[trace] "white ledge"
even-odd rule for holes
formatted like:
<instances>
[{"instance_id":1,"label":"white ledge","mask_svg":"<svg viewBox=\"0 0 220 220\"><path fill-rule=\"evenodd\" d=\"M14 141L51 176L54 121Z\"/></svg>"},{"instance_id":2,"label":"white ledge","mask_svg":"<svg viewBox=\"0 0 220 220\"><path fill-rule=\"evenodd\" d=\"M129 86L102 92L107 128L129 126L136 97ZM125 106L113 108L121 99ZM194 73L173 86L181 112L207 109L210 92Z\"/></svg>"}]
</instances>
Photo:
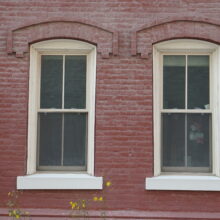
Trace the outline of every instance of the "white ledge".
<instances>
[{"instance_id":1,"label":"white ledge","mask_svg":"<svg viewBox=\"0 0 220 220\"><path fill-rule=\"evenodd\" d=\"M179 176L175 175L170 176L166 175L161 175L161 176L149 178L146 178L145 189L148 190L177 190L206 191L220 191L220 178L215 176L187 176L183 175Z\"/></svg>"},{"instance_id":2,"label":"white ledge","mask_svg":"<svg viewBox=\"0 0 220 220\"><path fill-rule=\"evenodd\" d=\"M61 189L66 190L66 189L87 190L93 190L102 189L103 187L103 178L101 177L96 177L86 174L34 174L32 175L22 176L18 176L17 179L17 189L51 189L49 190L57 189Z\"/></svg>"}]
</instances>

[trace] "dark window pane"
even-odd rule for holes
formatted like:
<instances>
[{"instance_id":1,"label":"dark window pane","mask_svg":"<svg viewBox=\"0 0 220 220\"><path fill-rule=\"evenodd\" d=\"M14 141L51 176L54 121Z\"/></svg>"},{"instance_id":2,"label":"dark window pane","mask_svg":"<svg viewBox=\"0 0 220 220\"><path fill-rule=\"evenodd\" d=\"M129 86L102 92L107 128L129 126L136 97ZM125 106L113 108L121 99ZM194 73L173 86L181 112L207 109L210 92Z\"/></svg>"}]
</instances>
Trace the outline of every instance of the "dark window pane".
<instances>
[{"instance_id":1,"label":"dark window pane","mask_svg":"<svg viewBox=\"0 0 220 220\"><path fill-rule=\"evenodd\" d=\"M63 165L74 166L85 166L86 164L86 139L87 133L86 135L87 120L87 116L85 113L79 114L81 113L71 114L70 113L64 115L64 156Z\"/></svg>"},{"instance_id":2,"label":"dark window pane","mask_svg":"<svg viewBox=\"0 0 220 220\"><path fill-rule=\"evenodd\" d=\"M66 56L65 59L65 99L64 103L65 108L76 108L81 109L85 108L86 104L86 56Z\"/></svg>"},{"instance_id":3,"label":"dark window pane","mask_svg":"<svg viewBox=\"0 0 220 220\"><path fill-rule=\"evenodd\" d=\"M175 55L166 55L164 56L163 65L163 107L166 109L176 108L180 109L184 109L185 107L185 56Z\"/></svg>"},{"instance_id":4,"label":"dark window pane","mask_svg":"<svg viewBox=\"0 0 220 220\"><path fill-rule=\"evenodd\" d=\"M188 107L189 109L200 108L202 109L209 108L209 56L188 56Z\"/></svg>"},{"instance_id":5,"label":"dark window pane","mask_svg":"<svg viewBox=\"0 0 220 220\"><path fill-rule=\"evenodd\" d=\"M163 137L162 141L163 151L162 149L163 155L163 166L168 167L180 167L185 165L185 114L178 114L174 113L176 114L163 114L162 117L163 126L162 127L162 133Z\"/></svg>"},{"instance_id":6,"label":"dark window pane","mask_svg":"<svg viewBox=\"0 0 220 220\"><path fill-rule=\"evenodd\" d=\"M188 135L188 139L187 137L188 145L187 153L188 155L188 166L191 167L209 167L210 165L210 145L211 135L210 128L211 130L210 115L208 114L188 114L187 121L188 127L187 125Z\"/></svg>"},{"instance_id":7,"label":"dark window pane","mask_svg":"<svg viewBox=\"0 0 220 220\"><path fill-rule=\"evenodd\" d=\"M39 146L39 165L42 166L56 166L61 165L61 148L62 136L61 138L62 132L62 114L50 113L40 113L39 116Z\"/></svg>"},{"instance_id":8,"label":"dark window pane","mask_svg":"<svg viewBox=\"0 0 220 220\"><path fill-rule=\"evenodd\" d=\"M62 72L63 66L62 61L63 63L63 57L61 56L43 55L41 58L41 96L40 107L43 108L61 108L62 106Z\"/></svg>"}]
</instances>

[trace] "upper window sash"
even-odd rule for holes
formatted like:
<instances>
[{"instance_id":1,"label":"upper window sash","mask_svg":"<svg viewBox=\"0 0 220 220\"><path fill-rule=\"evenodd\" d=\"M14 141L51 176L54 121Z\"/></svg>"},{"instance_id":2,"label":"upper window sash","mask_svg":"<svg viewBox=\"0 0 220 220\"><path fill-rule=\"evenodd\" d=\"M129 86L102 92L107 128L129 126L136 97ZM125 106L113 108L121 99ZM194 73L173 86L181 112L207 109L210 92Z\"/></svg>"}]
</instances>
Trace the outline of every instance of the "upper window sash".
<instances>
[{"instance_id":1,"label":"upper window sash","mask_svg":"<svg viewBox=\"0 0 220 220\"><path fill-rule=\"evenodd\" d=\"M161 79L161 102L160 104L161 108L161 112L189 112L194 113L203 111L204 113L207 112L211 112L212 106L211 88L212 82L212 76L210 73L211 69L210 68L210 53L193 53L189 54L185 53L161 53L161 55L160 59L162 63L162 68L160 69ZM204 58L207 63L209 67L208 72L209 76L208 77L208 102L206 106L193 106L190 107L190 99L189 95L192 93L189 88L190 83L190 76L192 75L189 70L190 64L189 65L190 58L202 58L200 57ZM166 77L169 81L169 77L164 75L169 73L167 72L168 73L163 72L165 71L165 66L170 67L174 66L174 62L169 64L170 63L165 64L164 62L165 58L169 59L169 57L177 59L181 58L181 60L175 60L175 62L181 62L179 66L179 68L181 68L181 64L183 68L178 70L177 74L180 74L179 70L180 71L182 72L182 83L181 85L183 90L181 95L184 96L183 99L182 103L179 103L180 106L176 106L174 102L173 105L169 106L166 105L166 98L171 98L166 95L167 90L166 92L165 90L169 89L169 85L167 88L164 87L167 82L165 81ZM178 92L176 90L171 92L176 93ZM176 99L181 99L178 97L176 97ZM165 62L169 62L170 61L165 61ZM176 89L179 89L179 87L177 88ZM172 73L171 76L172 78Z\"/></svg>"},{"instance_id":2,"label":"upper window sash","mask_svg":"<svg viewBox=\"0 0 220 220\"><path fill-rule=\"evenodd\" d=\"M87 63L87 55L77 55L73 54L69 55L41 55L41 85L39 99L39 110L44 111L53 109L59 111L65 110L71 112L71 110L77 110L81 111L88 112L87 103L88 89L89 83L87 83L88 74ZM47 80L48 82L48 72L54 75L56 86L55 91L54 91L52 86L48 89ZM71 80L78 80L80 84L77 90L72 90L76 85L71 85ZM57 103L53 103L48 95L52 96L55 102ZM56 97L51 93L56 92ZM54 65L55 67L51 70L47 68L53 68ZM53 62L53 65L51 66L50 62ZM49 79L52 80L52 75ZM73 98L70 99L70 94ZM80 91L82 94L78 95ZM73 76L73 71L75 73Z\"/></svg>"}]
</instances>

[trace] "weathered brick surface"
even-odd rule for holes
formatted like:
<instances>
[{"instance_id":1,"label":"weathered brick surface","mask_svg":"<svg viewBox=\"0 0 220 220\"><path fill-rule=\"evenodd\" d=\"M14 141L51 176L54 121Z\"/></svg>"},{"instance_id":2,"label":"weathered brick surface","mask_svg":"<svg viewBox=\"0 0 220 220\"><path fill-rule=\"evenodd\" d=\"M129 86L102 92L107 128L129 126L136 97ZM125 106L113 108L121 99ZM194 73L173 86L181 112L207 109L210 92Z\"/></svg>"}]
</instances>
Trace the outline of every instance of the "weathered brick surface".
<instances>
[{"instance_id":1,"label":"weathered brick surface","mask_svg":"<svg viewBox=\"0 0 220 220\"><path fill-rule=\"evenodd\" d=\"M25 52L24 57L19 58L12 54L7 54L7 41L9 32L28 23L38 23L43 21L52 20L60 21L67 20L73 21L86 20L108 30L113 30L119 33L119 41L115 42L111 34L101 31L100 45L100 52L105 51L110 54L108 60L103 58L102 54L98 53L97 64L95 156L95 174L104 176L106 180L111 180L113 184L109 191L102 191L108 199L105 209L112 210L132 210L160 212L167 211L178 213L179 212L201 212L214 213L219 211L220 197L220 192L148 191L144 190L145 178L153 175L152 86L152 64L151 43L166 39L186 37L205 39L213 42L220 43L220 0L214 0L118 0L9 0L0 0L0 207L4 207L7 200L7 192L16 188L16 176L26 174L27 136L28 81L29 75L29 54ZM94 195L101 193L94 191L76 191L72 190L64 191L28 191L23 192L20 205L25 208L69 209L69 200L75 200L80 198L89 199ZM40 30L35 26L28 27L24 32L20 30L15 33L12 41L15 48L23 48L23 42L30 43L35 35L28 32L29 28L37 32L38 36L45 36L40 31L45 29L52 25L58 25L64 35L70 24L61 25L48 23L44 23ZM87 30L84 24L83 29L76 28L76 33L69 31L68 35L73 34L73 38L95 41L93 34L98 32L96 28L90 27L87 37L83 31ZM112 51L118 46L118 56L111 55ZM94 204L89 208L96 209L101 207ZM217 219L216 213L215 217L204 217L204 219ZM143 59L135 53L144 55L147 59ZM53 37L53 28L51 32L49 38ZM54 30L54 38L59 34ZM161 24L169 21L174 21L166 24ZM155 28L147 28L155 25Z\"/></svg>"},{"instance_id":2,"label":"weathered brick surface","mask_svg":"<svg viewBox=\"0 0 220 220\"><path fill-rule=\"evenodd\" d=\"M13 28L8 31L7 42L7 52L11 55L14 51L17 57L23 57L25 52L26 54L29 49L29 45L33 43L47 39L60 39L64 38L73 39L78 39L95 44L97 45L97 49L98 53L101 53L103 58L108 58L109 54L118 55L118 33L113 30L107 30L99 24L91 23L91 21L83 20L70 20L63 18L53 18L51 19L34 21L30 21L26 24L21 25L23 26Z\"/></svg>"}]
</instances>

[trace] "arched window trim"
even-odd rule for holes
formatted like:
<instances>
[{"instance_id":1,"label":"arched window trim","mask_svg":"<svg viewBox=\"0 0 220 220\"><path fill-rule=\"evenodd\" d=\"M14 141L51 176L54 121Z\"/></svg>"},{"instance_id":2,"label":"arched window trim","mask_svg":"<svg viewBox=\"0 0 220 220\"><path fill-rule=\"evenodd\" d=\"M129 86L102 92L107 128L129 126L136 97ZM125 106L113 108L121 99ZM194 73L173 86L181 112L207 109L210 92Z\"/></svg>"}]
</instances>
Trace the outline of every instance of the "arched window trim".
<instances>
[{"instance_id":1,"label":"arched window trim","mask_svg":"<svg viewBox=\"0 0 220 220\"><path fill-rule=\"evenodd\" d=\"M146 189L153 190L220 190L220 142L219 137L220 125L220 109L219 102L217 97L220 97L219 91L220 77L219 78L220 70L219 60L220 58L220 50L218 45L205 41L190 39L177 39L158 43L153 46L153 103L154 115L154 177L146 178ZM161 76L162 68L162 53L173 54L210 54L211 61L210 64L210 94L212 115L213 119L212 128L212 172L208 174L206 173L197 173L183 172L163 173L161 169L162 165L161 164L161 131L162 87L163 80Z\"/></svg>"},{"instance_id":2,"label":"arched window trim","mask_svg":"<svg viewBox=\"0 0 220 220\"><path fill-rule=\"evenodd\" d=\"M94 177L94 137L95 115L95 95L96 73L96 46L82 41L65 39L57 39L55 40L49 40L35 43L30 46L30 64L29 87L29 99L28 122L28 142L27 165L27 176L19 177L17 179L17 188L20 189L102 189L102 177ZM87 129L87 168L85 172L79 171L79 172L67 170L63 173L49 170L41 172L37 171L37 126L38 114L40 106L40 82L41 68L40 59L43 54L52 55L86 55L87 59L86 70L86 106L84 110L88 114ZM46 179L49 184L42 184ZM70 110L78 112L77 108L76 110Z\"/></svg>"}]
</instances>

